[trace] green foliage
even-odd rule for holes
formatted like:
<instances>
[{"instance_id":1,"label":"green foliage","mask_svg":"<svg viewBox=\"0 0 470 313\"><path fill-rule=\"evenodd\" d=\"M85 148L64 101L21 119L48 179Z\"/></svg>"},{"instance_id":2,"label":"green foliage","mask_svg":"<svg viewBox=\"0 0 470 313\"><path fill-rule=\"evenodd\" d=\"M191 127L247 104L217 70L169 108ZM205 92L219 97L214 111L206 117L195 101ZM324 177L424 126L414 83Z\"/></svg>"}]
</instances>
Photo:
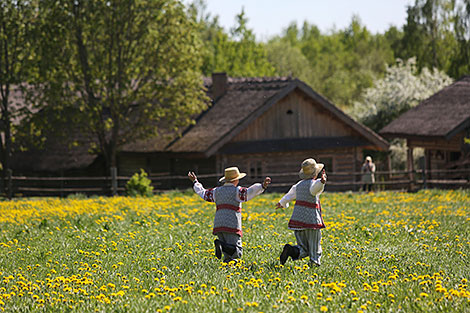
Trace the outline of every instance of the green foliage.
<instances>
[{"instance_id":1,"label":"green foliage","mask_svg":"<svg viewBox=\"0 0 470 313\"><path fill-rule=\"evenodd\" d=\"M244 10L236 16L236 23L230 33L225 32L222 27L218 24L218 17L213 18L205 12L206 8L204 2L200 1L191 4L191 12L198 20L200 35L204 42L204 61L201 68L204 75L209 76L215 72L226 72L229 76L238 77L248 77L271 76L276 74L274 67L269 61L267 57L265 48L263 44L257 42L252 30L248 28L247 24L248 20L245 15Z\"/></svg>"},{"instance_id":2,"label":"green foliage","mask_svg":"<svg viewBox=\"0 0 470 313\"><path fill-rule=\"evenodd\" d=\"M300 28L294 23L288 26L282 34L271 39L265 44L256 42L252 32L247 26L247 21L243 11L236 18L236 25L229 34L219 25L218 18L206 13L206 7L203 0L199 0L191 5L194 15L198 15L198 23L205 48L203 71L206 76L217 71L224 71L233 76L247 76L288 75L300 78L321 94L339 106L348 108L361 99L364 90L373 86L374 81L383 77L387 65L393 65L397 57L406 60L415 57L418 71L424 68L435 68L445 72L452 77L457 78L470 72L470 3L466 0L415 0L414 4L409 6L407 21L402 30L392 26L384 34L372 34L361 22L359 17L353 16L350 25L344 29L321 32L317 26L304 22Z\"/></svg>"},{"instance_id":3,"label":"green foliage","mask_svg":"<svg viewBox=\"0 0 470 313\"><path fill-rule=\"evenodd\" d=\"M2 133L2 138L0 141L0 162L3 168L10 169L10 160L12 149L12 143L14 142L17 131L13 122L21 119L29 115L31 107L24 105L18 105L18 102L29 103L29 101L23 92L26 83L30 80L35 67L34 58L34 49L37 39L35 36L35 22L39 19L36 13L37 5L37 1L27 1L23 0L15 1L8 0L0 2L0 113L0 133Z\"/></svg>"},{"instance_id":4,"label":"green foliage","mask_svg":"<svg viewBox=\"0 0 470 313\"><path fill-rule=\"evenodd\" d=\"M339 106L348 106L360 98L362 90L371 86L375 77L383 75L385 69L385 65L393 60L393 53L384 35L373 35L361 23L358 17L354 17L348 27L343 30L334 30L323 34L316 26L305 22L300 30L295 23L287 28L282 36L272 39L267 45L268 57L280 75L292 75L303 80L315 90Z\"/></svg>"},{"instance_id":5,"label":"green foliage","mask_svg":"<svg viewBox=\"0 0 470 313\"><path fill-rule=\"evenodd\" d=\"M141 0L137 1L117 0L107 1L103 0L89 1L46 0L41 2L40 13L44 18L40 44L40 82L37 86L44 96L43 101L54 104L59 115L63 108L72 107L77 110L74 116L64 116L73 120L85 137L89 137L91 142L97 143L97 151L104 156L108 167L115 164L117 148L129 142L160 135L163 131L174 131L188 126L192 120L206 105L206 98L199 70L202 64L201 42L196 31L195 22L188 16L184 6L178 0Z\"/></svg>"},{"instance_id":6,"label":"green foliage","mask_svg":"<svg viewBox=\"0 0 470 313\"><path fill-rule=\"evenodd\" d=\"M415 0L414 4L409 6L407 12L407 21L403 28L403 37L394 44L394 50L396 57L407 59L416 56L419 69L426 67L431 68L437 68L445 72L453 78L458 78L470 72L470 2L467 0Z\"/></svg>"},{"instance_id":7,"label":"green foliage","mask_svg":"<svg viewBox=\"0 0 470 313\"><path fill-rule=\"evenodd\" d=\"M151 185L151 180L147 176L147 174L142 168L140 173L135 173L127 183L126 186L126 195L135 197L138 196L142 196L149 197L153 196L153 188Z\"/></svg>"},{"instance_id":8,"label":"green foliage","mask_svg":"<svg viewBox=\"0 0 470 313\"><path fill-rule=\"evenodd\" d=\"M455 34L457 42L458 48L454 51L455 53L452 62L450 73L451 76L456 78L466 74L470 74L470 1L466 0L467 1L458 1L456 7L454 23Z\"/></svg>"}]
</instances>

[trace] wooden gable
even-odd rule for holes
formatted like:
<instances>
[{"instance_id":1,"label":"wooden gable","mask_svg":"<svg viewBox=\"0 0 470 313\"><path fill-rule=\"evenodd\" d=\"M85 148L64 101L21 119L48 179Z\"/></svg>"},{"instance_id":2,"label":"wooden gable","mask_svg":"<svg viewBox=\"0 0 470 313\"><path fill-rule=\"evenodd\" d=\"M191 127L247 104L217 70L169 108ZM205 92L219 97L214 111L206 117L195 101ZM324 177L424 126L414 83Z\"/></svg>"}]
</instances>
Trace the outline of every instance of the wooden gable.
<instances>
[{"instance_id":1,"label":"wooden gable","mask_svg":"<svg viewBox=\"0 0 470 313\"><path fill-rule=\"evenodd\" d=\"M297 88L275 104L231 140L235 142L276 139L295 138L326 137L348 137L346 136L360 137L360 134L340 120L330 112L326 110L313 99L298 89Z\"/></svg>"}]
</instances>

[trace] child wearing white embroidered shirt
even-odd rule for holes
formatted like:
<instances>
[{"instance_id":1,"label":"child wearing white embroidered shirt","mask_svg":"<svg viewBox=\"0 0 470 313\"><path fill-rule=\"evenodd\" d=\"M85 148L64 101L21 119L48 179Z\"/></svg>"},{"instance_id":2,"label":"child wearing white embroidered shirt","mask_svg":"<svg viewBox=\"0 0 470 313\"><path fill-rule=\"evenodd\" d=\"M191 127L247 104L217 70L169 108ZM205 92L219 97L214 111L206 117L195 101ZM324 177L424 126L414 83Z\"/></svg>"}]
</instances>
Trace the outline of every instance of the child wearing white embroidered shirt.
<instances>
[{"instance_id":1,"label":"child wearing white embroidered shirt","mask_svg":"<svg viewBox=\"0 0 470 313\"><path fill-rule=\"evenodd\" d=\"M241 203L250 200L264 191L271 182L270 178L266 177L263 184L258 183L254 184L248 188L238 186L239 180L247 175L244 173L240 173L237 167L225 168L225 176L218 180L226 183L222 186L209 189L205 189L197 180L196 175L192 172L188 172L188 177L193 183L193 189L203 200L216 203L216 212L214 220L213 234L219 238L214 241L216 258L220 259L223 253L225 257L224 262L240 258L242 255L242 239Z\"/></svg>"},{"instance_id":2,"label":"child wearing white embroidered shirt","mask_svg":"<svg viewBox=\"0 0 470 313\"><path fill-rule=\"evenodd\" d=\"M322 216L319 195L323 192L327 177L324 170L321 174L321 179L316 178L325 165L318 163L313 159L305 159L302 164L302 168L299 175L302 180L296 184L292 186L288 193L277 204L276 208L289 207L288 201L296 200L291 218L289 221L288 228L293 230L297 241L297 246L292 246L286 243L280 256L280 263L284 265L289 256L294 260L301 259L308 256L310 257L310 262L320 267L320 262L322 250L321 245L321 229L325 227Z\"/></svg>"}]
</instances>

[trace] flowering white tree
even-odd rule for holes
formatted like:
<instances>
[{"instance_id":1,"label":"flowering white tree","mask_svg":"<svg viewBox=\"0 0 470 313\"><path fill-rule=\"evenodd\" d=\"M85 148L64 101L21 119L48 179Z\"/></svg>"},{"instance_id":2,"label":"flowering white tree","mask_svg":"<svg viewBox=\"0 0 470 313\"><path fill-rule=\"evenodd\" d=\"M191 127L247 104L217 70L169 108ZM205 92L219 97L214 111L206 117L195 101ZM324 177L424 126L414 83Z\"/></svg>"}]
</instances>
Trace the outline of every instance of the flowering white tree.
<instances>
[{"instance_id":1,"label":"flowering white tree","mask_svg":"<svg viewBox=\"0 0 470 313\"><path fill-rule=\"evenodd\" d=\"M419 74L415 57L405 61L398 59L396 65L387 67L385 77L376 81L374 86L365 90L362 97L363 100L355 103L350 113L354 117L377 132L397 117L412 107L416 106L419 102L429 97L446 86L452 83L452 79L444 73L436 69L430 70L424 67Z\"/></svg>"},{"instance_id":2,"label":"flowering white tree","mask_svg":"<svg viewBox=\"0 0 470 313\"><path fill-rule=\"evenodd\" d=\"M376 81L373 87L366 89L363 94L362 101L356 102L350 112L350 115L375 131L379 131L397 117L416 105L421 101L429 97L446 86L452 83L452 79L443 72L436 69L430 70L424 67L419 73L415 58L411 58L405 61L398 59L395 65L387 67L385 77ZM405 144L403 140L393 140L390 148L392 160L392 166L395 168L401 168L405 165L406 155Z\"/></svg>"}]
</instances>

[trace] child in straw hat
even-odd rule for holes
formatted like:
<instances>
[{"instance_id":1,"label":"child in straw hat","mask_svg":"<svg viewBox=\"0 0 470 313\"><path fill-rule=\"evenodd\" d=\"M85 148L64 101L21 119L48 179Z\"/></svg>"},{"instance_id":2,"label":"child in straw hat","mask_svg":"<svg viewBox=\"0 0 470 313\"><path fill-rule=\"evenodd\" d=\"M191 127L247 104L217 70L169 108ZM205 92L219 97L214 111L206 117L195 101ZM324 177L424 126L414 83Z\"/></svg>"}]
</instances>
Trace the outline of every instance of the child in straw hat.
<instances>
[{"instance_id":1,"label":"child in straw hat","mask_svg":"<svg viewBox=\"0 0 470 313\"><path fill-rule=\"evenodd\" d=\"M297 246L292 246L286 243L280 256L280 263L284 265L289 256L294 260L301 259L308 256L310 257L310 262L320 267L320 260L322 251L321 246L321 229L325 227L322 217L319 196L323 191L327 178L324 168L324 164L318 163L310 157L302 162L299 174L301 181L292 186L288 193L283 196L281 200L277 203L276 208L289 207L289 201L296 200L291 218L288 224L288 228L293 230L297 241ZM316 178L321 171L321 175L319 179Z\"/></svg>"},{"instance_id":2,"label":"child in straw hat","mask_svg":"<svg viewBox=\"0 0 470 313\"><path fill-rule=\"evenodd\" d=\"M224 262L228 262L232 260L242 257L242 240L241 203L249 200L262 193L267 188L271 181L269 177L265 178L262 184L258 183L254 184L248 188L238 186L239 180L247 175L244 173L240 173L237 167L225 168L225 175L219 181L224 182L224 185L215 188L205 189L197 179L196 175L192 172L188 172L188 177L193 183L193 189L200 197L206 201L216 203L216 211L214 221L213 234L219 238L214 241L216 258L220 259L224 254Z\"/></svg>"}]
</instances>

